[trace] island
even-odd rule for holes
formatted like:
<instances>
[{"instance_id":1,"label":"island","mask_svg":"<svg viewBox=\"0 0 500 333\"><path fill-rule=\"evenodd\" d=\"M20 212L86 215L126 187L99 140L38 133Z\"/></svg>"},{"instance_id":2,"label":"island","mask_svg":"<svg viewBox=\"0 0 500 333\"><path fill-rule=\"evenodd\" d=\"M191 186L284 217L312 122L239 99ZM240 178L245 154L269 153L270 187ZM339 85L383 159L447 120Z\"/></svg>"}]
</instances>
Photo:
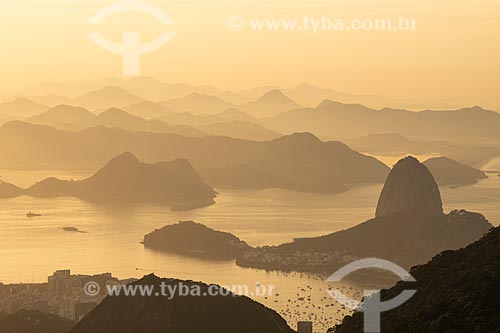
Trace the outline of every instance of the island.
<instances>
[{"instance_id":1,"label":"island","mask_svg":"<svg viewBox=\"0 0 500 333\"><path fill-rule=\"evenodd\" d=\"M213 230L201 224L190 221L182 221L176 224L168 225L145 236L143 243L146 248L158 251L212 259L233 259L239 257L246 251L250 249L249 245L230 233Z\"/></svg>"}]
</instances>

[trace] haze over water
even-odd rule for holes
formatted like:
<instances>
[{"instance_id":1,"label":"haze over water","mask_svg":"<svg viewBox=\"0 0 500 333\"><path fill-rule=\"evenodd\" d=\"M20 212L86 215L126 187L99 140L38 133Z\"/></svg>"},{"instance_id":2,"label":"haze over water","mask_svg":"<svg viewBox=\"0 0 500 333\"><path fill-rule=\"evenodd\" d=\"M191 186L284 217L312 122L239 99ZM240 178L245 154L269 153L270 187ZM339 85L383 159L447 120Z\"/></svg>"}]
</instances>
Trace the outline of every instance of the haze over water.
<instances>
[{"instance_id":1,"label":"haze over water","mask_svg":"<svg viewBox=\"0 0 500 333\"><path fill-rule=\"evenodd\" d=\"M181 220L194 220L215 229L233 233L253 246L272 245L289 242L298 237L313 237L352 227L373 217L382 184L353 186L347 192L330 195L306 193L275 189L259 190L220 190L215 205L196 210L180 212L159 205L105 206L97 205L74 198L41 199L26 196L0 200L0 267L0 283L43 282L57 269L71 269L73 273L90 274L109 272L120 278L140 277L153 272L161 276L215 283L226 286L245 285L251 288L257 284L276 287L275 294L266 297L250 295L254 299L276 310L292 325L299 320L311 320L317 323L314 331L322 332L343 318L351 310L340 307L325 293L328 287L339 288L353 297L359 297L362 289L374 289L349 280L335 285L324 282L325 278L305 274L272 272L237 267L233 261L207 261L146 250L140 242L146 233ZM500 177L489 173L489 178L470 186L441 188L445 211L462 208L483 213L493 225L500 225L500 213L497 208L500 197ZM64 178L79 179L89 174L85 171L71 172L51 171L39 172L3 170L3 179L25 186L46 175L54 175ZM27 211L42 213L42 217L31 219L26 218ZM86 233L65 232L63 227L75 227ZM293 312L299 306L311 310L306 312Z\"/></svg>"},{"instance_id":2,"label":"haze over water","mask_svg":"<svg viewBox=\"0 0 500 333\"><path fill-rule=\"evenodd\" d=\"M35 281L45 281L47 276L57 269L70 268L75 272L88 274L104 272L111 272L120 278L139 277L143 275L143 271L136 271L137 267L183 275L193 273L192 278L212 282L221 271L216 269L205 270L207 262L154 253L144 249L140 242L145 234L169 224L173 224L181 220L194 220L216 229L233 233L253 246L272 245L289 242L298 237L309 237L327 234L356 225L372 217L382 185L357 186L344 193L329 196L273 189L256 191L221 190L215 205L194 211L176 212L166 207L151 205L121 206L99 206L73 198L42 199L23 196L16 198L0 200L0 233L2 240L0 247L0 282L32 282L34 273ZM500 212L496 209L500 198L500 178L492 174L489 178L474 185L455 188L441 187L445 211L453 209L464 209L480 212L494 225L500 224ZM245 275L247 271L230 264L224 264L232 273ZM25 215L29 210L44 214L40 218L28 219ZM62 227L75 227L88 233L72 233L63 231Z\"/></svg>"}]
</instances>

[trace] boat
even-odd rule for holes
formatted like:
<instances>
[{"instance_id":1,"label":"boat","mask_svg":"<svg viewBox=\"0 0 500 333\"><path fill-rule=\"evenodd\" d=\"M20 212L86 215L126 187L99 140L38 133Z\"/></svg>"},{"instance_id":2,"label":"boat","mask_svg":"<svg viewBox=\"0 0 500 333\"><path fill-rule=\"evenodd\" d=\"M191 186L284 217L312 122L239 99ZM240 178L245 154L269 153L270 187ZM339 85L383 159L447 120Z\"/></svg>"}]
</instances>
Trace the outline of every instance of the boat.
<instances>
[{"instance_id":1,"label":"boat","mask_svg":"<svg viewBox=\"0 0 500 333\"><path fill-rule=\"evenodd\" d=\"M34 213L30 211L30 213L29 211L26 215L28 218L39 217L43 215L41 214Z\"/></svg>"}]
</instances>

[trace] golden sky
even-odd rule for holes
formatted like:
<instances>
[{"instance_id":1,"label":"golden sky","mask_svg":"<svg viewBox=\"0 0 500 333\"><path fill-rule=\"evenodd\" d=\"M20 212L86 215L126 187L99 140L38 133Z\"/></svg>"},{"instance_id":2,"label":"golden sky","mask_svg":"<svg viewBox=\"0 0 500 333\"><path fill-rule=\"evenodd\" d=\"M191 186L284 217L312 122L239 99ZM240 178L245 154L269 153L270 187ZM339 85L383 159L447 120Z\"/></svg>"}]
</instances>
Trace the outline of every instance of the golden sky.
<instances>
[{"instance_id":1,"label":"golden sky","mask_svg":"<svg viewBox=\"0 0 500 333\"><path fill-rule=\"evenodd\" d=\"M281 0L274 1L256 0L146 0L169 14L177 23L168 29L177 33L173 40L157 51L142 57L142 75L151 76L164 81L212 85L233 90L270 84L288 87L302 82L306 82L350 93L378 94L390 97L445 101L459 105L480 105L500 109L500 0ZM93 28L110 39L118 41L123 31L140 31L145 40L152 40L165 28L149 15L139 13L117 14L94 28L85 24L88 18L102 8L118 1L114 0L1 0L0 5L0 38L2 50L0 54L1 91L48 81L78 82L120 76L122 69L121 57L104 50L90 41L86 33ZM356 31L321 31L314 34L305 32L257 32L250 29L248 20L252 18L289 18L301 20L305 16L316 18L344 19L411 18L419 20L415 31L396 32ZM234 15L241 16L245 23L241 31L231 31L226 25L227 18Z\"/></svg>"}]
</instances>

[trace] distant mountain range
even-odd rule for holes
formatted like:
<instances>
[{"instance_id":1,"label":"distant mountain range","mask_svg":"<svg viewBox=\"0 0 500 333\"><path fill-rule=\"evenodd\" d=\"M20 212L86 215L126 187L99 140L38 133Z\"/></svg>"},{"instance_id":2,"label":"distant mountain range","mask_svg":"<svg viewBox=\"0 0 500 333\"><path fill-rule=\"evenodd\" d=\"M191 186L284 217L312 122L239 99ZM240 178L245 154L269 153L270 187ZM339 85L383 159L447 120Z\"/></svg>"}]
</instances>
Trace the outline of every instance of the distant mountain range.
<instances>
[{"instance_id":1,"label":"distant mountain range","mask_svg":"<svg viewBox=\"0 0 500 333\"><path fill-rule=\"evenodd\" d=\"M358 183L382 183L389 171L388 167L374 158L357 153L340 142L323 142L311 134L296 134L269 141L256 142L225 137L216 137L190 138L177 135L164 133L130 132L120 129L97 127L74 133L61 131L50 127L19 122L10 122L0 128L0 167L5 168L95 168L124 151L129 151L143 160L152 161L162 161L183 158L188 159L196 168L210 185L215 187L258 188L276 187L302 191L336 193L347 189L345 184Z\"/></svg>"},{"instance_id":2,"label":"distant mountain range","mask_svg":"<svg viewBox=\"0 0 500 333\"><path fill-rule=\"evenodd\" d=\"M252 122L244 121L233 120L231 121L226 121L217 123L213 123L208 125L202 126L201 129L205 131L214 135L231 137L233 138L250 140L257 141L264 141L268 140L277 139L283 135L275 131L270 130L262 126Z\"/></svg>"},{"instance_id":3,"label":"distant mountain range","mask_svg":"<svg viewBox=\"0 0 500 333\"><path fill-rule=\"evenodd\" d=\"M314 108L304 108L285 112L261 122L268 128L284 133L303 131L308 131L320 136L325 136L340 139L351 139L369 134L396 133L412 140L436 141L443 141L463 143L500 143L500 114L477 107L447 111L428 111L414 112L405 110L387 109L376 110L357 104L346 104L330 101L325 101Z\"/></svg>"},{"instance_id":4,"label":"distant mountain range","mask_svg":"<svg viewBox=\"0 0 500 333\"><path fill-rule=\"evenodd\" d=\"M92 91L98 90L111 85L124 89L135 95L151 101L159 101L184 97L192 93L215 95L232 104L244 104L276 89L283 91L283 93L304 106L314 106L326 99L343 101L347 103L358 103L368 105L375 108L391 107L400 108L420 109L425 106L442 109L453 107L450 103L422 101L417 101L406 99L397 99L374 95L362 94L350 94L341 92L328 88L323 88L304 83L289 88L274 86L267 86L235 91L222 90L214 87L183 84L179 83L175 84L167 83L148 77L135 77L130 79L112 78L94 82L84 82L76 84L65 84L48 82L16 91L12 95L19 96L45 96L50 94L74 98ZM51 106L62 103L67 104L66 100L60 100L54 104L42 103ZM49 102L46 98L43 102Z\"/></svg>"},{"instance_id":5,"label":"distant mountain range","mask_svg":"<svg viewBox=\"0 0 500 333\"><path fill-rule=\"evenodd\" d=\"M0 103L0 116L5 117L16 119L22 119L28 117L33 116L42 112L46 111L49 107L32 101L26 98L20 98L8 102Z\"/></svg>"},{"instance_id":6,"label":"distant mountain range","mask_svg":"<svg viewBox=\"0 0 500 333\"><path fill-rule=\"evenodd\" d=\"M230 109L240 110L255 118L264 117L271 118L261 121L260 125L280 133L311 132L320 137L345 140L372 134L391 133L402 135L411 140L415 140L478 143L500 143L500 137L497 130L500 120L500 114L477 107L467 108L448 111L427 111L415 112L402 109L387 108L391 103L382 104L382 109L374 109L358 104L348 104L354 102L349 98L357 95L340 94L330 89L323 89L304 83L290 89L281 89L271 86L235 93L204 86L193 86L178 84L166 84L150 78L135 78L130 80L112 79L99 82L70 86L47 84L27 90L25 97L33 96L27 92L36 93L32 98L52 105L56 101L64 104L83 107L96 113L112 108L124 109L135 115L149 119L161 117L174 113L188 112L195 114L218 114ZM19 120L42 112L46 107L38 112L30 111L35 105L18 105L0 104L0 114L14 113ZM58 90L74 91L65 100ZM39 104L31 101L24 99L24 104ZM231 101L225 100L222 96L227 96ZM341 99L344 103L334 102ZM374 107L374 103L366 103Z\"/></svg>"},{"instance_id":7,"label":"distant mountain range","mask_svg":"<svg viewBox=\"0 0 500 333\"><path fill-rule=\"evenodd\" d=\"M160 102L158 103L177 113L182 112L187 112L199 114L216 114L224 111L231 108L236 107L232 104L212 95L206 95L198 93L193 93L181 98Z\"/></svg>"},{"instance_id":8,"label":"distant mountain range","mask_svg":"<svg viewBox=\"0 0 500 333\"><path fill-rule=\"evenodd\" d=\"M255 101L240 105L237 108L255 117L267 117L274 116L281 113L286 111L300 108L301 106L297 103L288 97L279 90L273 90L266 93L256 100Z\"/></svg>"},{"instance_id":9,"label":"distant mountain range","mask_svg":"<svg viewBox=\"0 0 500 333\"><path fill-rule=\"evenodd\" d=\"M149 101L143 101L138 103L130 105L123 110L138 117L148 119L157 118L173 114L174 112L161 104Z\"/></svg>"},{"instance_id":10,"label":"distant mountain range","mask_svg":"<svg viewBox=\"0 0 500 333\"><path fill-rule=\"evenodd\" d=\"M417 155L422 154L441 153L447 150L454 145L448 142L442 141L428 141L410 140L402 135L393 133L387 133L383 134L371 134L356 138L345 140L345 143L355 150L366 153L381 154L404 153Z\"/></svg>"},{"instance_id":11,"label":"distant mountain range","mask_svg":"<svg viewBox=\"0 0 500 333\"><path fill-rule=\"evenodd\" d=\"M211 134L187 125L170 125L159 120L148 120L116 108L109 109L97 115L83 108L64 105L59 105L41 114L26 119L26 122L50 126L63 130L76 131L92 127L101 126L112 128L119 128L132 131L141 131L157 133L167 133L178 134L186 136L203 137Z\"/></svg>"},{"instance_id":12,"label":"distant mountain range","mask_svg":"<svg viewBox=\"0 0 500 333\"><path fill-rule=\"evenodd\" d=\"M22 191L6 184L0 184L0 189L7 192L0 193L0 197L9 195L16 196L23 194L39 197L54 197L71 196L94 202L111 203L139 203L150 202L170 205L175 209L192 209L213 204L216 194L200 177L187 160L177 160L152 164L141 163L136 157L129 153L125 153L112 159L92 176L81 181L67 180L61 180L54 178L45 179Z\"/></svg>"},{"instance_id":13,"label":"distant mountain range","mask_svg":"<svg viewBox=\"0 0 500 333\"><path fill-rule=\"evenodd\" d=\"M119 128L132 131L137 131L178 134L190 137L201 137L211 135L227 136L244 139L259 141L273 139L279 137L280 133L267 129L256 122L244 120L253 118L243 112L232 109L213 115L197 115L187 112L173 113L161 105L149 102L140 102L129 107L130 112L115 108L109 109L96 115L84 108L65 105L59 105L37 115L27 118L26 122L50 126L67 131L76 131L91 127L102 126L113 128ZM138 114L142 114L154 119L146 120Z\"/></svg>"},{"instance_id":14,"label":"distant mountain range","mask_svg":"<svg viewBox=\"0 0 500 333\"><path fill-rule=\"evenodd\" d=\"M159 333L176 332L180 333L223 332L254 333L258 332L275 333L293 333L292 329L287 325L286 321L274 311L244 296L237 296L232 294L213 296L206 296L216 288L222 288L215 285L208 285L200 282L186 281L171 279L161 279L153 275L148 275L132 285L153 287L153 294L161 295L162 290L180 289L182 284L190 293L185 296L174 295L170 297L116 296L108 297L74 327L70 333Z\"/></svg>"},{"instance_id":15,"label":"distant mountain range","mask_svg":"<svg viewBox=\"0 0 500 333\"><path fill-rule=\"evenodd\" d=\"M348 229L320 237L297 239L292 243L271 247L257 248L247 252L236 261L239 265L258 268L323 272L330 274L340 267L358 258L375 257L389 260L407 268L424 263L441 251L461 248L478 239L493 226L480 214L454 210L448 214L443 214L442 203L438 187L428 169L412 157L407 157L396 164L389 175L379 199L375 218Z\"/></svg>"},{"instance_id":16,"label":"distant mountain range","mask_svg":"<svg viewBox=\"0 0 500 333\"><path fill-rule=\"evenodd\" d=\"M381 291L381 300L392 299L406 289L417 290L416 294L405 303L395 309L382 313L381 332L393 333L406 332L497 332L500 325L499 302L497 296L500 292L500 271L498 267L500 260L500 228L495 228L479 240L462 249L454 251L444 251L425 264L412 268L410 274L415 278L416 282L399 282L393 288ZM352 316L345 317L342 323L328 331L334 333L352 333L363 332L363 313L357 312Z\"/></svg>"},{"instance_id":17,"label":"distant mountain range","mask_svg":"<svg viewBox=\"0 0 500 333\"><path fill-rule=\"evenodd\" d=\"M92 110L127 107L144 101L144 99L116 86L107 86L103 88L83 95L72 100L71 105L80 106Z\"/></svg>"}]
</instances>

